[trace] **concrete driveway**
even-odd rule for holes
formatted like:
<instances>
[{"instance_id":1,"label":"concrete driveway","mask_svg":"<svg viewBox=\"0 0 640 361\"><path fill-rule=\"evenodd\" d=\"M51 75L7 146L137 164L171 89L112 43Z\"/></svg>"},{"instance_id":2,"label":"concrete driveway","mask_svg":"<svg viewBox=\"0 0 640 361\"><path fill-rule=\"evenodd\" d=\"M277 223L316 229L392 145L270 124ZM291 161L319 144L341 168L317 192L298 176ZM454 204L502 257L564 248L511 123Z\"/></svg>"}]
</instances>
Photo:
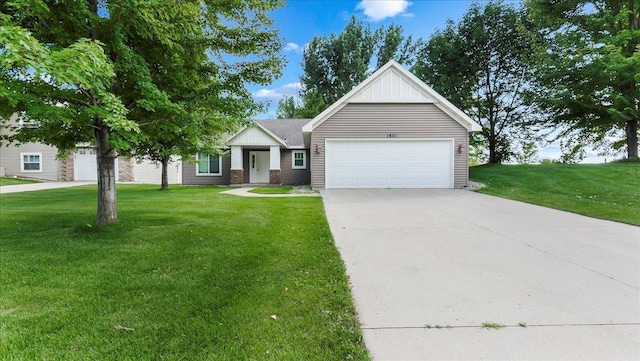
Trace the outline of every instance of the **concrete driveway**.
<instances>
[{"instance_id":1,"label":"concrete driveway","mask_svg":"<svg viewBox=\"0 0 640 361\"><path fill-rule=\"evenodd\" d=\"M599 220L564 212L461 190L322 190L327 217L349 275L366 343L375 360L514 359L573 359L640 360L640 227ZM499 329L482 328L483 322L507 326Z\"/></svg>"}]
</instances>

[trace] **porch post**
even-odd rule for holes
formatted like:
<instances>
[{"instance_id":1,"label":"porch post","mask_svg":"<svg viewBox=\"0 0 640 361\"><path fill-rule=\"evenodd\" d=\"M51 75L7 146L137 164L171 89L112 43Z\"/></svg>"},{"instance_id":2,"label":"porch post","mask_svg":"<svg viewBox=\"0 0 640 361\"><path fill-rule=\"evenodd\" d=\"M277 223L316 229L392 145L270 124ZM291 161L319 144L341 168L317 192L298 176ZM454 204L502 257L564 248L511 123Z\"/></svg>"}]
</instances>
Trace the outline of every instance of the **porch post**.
<instances>
[{"instance_id":1,"label":"porch post","mask_svg":"<svg viewBox=\"0 0 640 361\"><path fill-rule=\"evenodd\" d=\"M281 184L281 180L280 157L280 146L270 146L270 169L269 184Z\"/></svg>"},{"instance_id":2,"label":"porch post","mask_svg":"<svg viewBox=\"0 0 640 361\"><path fill-rule=\"evenodd\" d=\"M243 152L241 146L231 146L231 159L230 184L242 184L244 179L243 172Z\"/></svg>"}]
</instances>

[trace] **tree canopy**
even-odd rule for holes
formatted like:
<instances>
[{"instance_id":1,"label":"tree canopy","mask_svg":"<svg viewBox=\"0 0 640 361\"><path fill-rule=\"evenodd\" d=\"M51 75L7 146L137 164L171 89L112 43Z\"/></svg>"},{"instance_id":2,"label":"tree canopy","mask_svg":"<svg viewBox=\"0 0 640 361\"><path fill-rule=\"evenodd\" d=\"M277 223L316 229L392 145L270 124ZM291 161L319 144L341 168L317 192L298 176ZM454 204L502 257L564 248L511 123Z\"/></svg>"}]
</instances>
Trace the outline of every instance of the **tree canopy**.
<instances>
[{"instance_id":1,"label":"tree canopy","mask_svg":"<svg viewBox=\"0 0 640 361\"><path fill-rule=\"evenodd\" d=\"M279 104L278 116L283 115L294 115L298 117L310 118L314 117L343 96L364 80L374 71L392 59L409 66L415 61L414 55L416 48L420 45L420 40L414 40L412 36L404 35L402 27L393 24L388 27L381 27L375 30L353 16L340 34L336 34L315 36L304 50L302 63L303 73L300 78L303 89L300 94L300 104L296 104L292 98L285 97Z\"/></svg>"},{"instance_id":2,"label":"tree canopy","mask_svg":"<svg viewBox=\"0 0 640 361\"><path fill-rule=\"evenodd\" d=\"M584 145L589 145L606 151L610 149L617 150L626 147L628 158L638 157L638 121L640 114L640 50L640 3L633 0L529 0L525 2L545 41L538 48L538 63L536 67L536 87L533 93L535 100L548 116L543 124L556 130L558 139L563 139L563 147L567 159L580 159L584 154Z\"/></svg>"},{"instance_id":3,"label":"tree canopy","mask_svg":"<svg viewBox=\"0 0 640 361\"><path fill-rule=\"evenodd\" d=\"M445 29L437 31L419 51L416 64L411 71L482 125L481 138L476 140L487 144L489 152L488 159L490 163L505 161L513 155L512 146L517 136L522 133L529 111L524 98L524 94L531 76L533 36L523 10L514 6L505 4L499 1L491 1L483 5L473 4L458 23L449 20Z\"/></svg>"},{"instance_id":4,"label":"tree canopy","mask_svg":"<svg viewBox=\"0 0 640 361\"><path fill-rule=\"evenodd\" d=\"M114 164L117 154L148 156L155 160L170 154L185 154L224 131L235 128L260 108L246 88L247 83L268 84L281 73L282 59L279 54L282 44L267 12L283 4L278 0L261 1L241 0L231 2L211 0L158 0L153 2L96 0L78 1L13 0L0 3L0 102L4 116L17 111L38 122L39 128L18 128L11 141L38 141L57 147L62 155L84 142L96 145L98 172L98 205L97 224L117 221Z\"/></svg>"}]
</instances>

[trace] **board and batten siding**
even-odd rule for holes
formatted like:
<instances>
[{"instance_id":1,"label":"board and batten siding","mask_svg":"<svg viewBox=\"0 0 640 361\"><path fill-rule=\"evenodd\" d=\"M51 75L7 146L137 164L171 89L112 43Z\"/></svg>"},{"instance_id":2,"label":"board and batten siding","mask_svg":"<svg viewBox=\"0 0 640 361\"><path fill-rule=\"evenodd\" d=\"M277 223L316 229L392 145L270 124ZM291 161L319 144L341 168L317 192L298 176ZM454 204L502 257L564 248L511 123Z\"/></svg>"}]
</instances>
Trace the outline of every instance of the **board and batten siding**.
<instances>
[{"instance_id":1,"label":"board and batten siding","mask_svg":"<svg viewBox=\"0 0 640 361\"><path fill-rule=\"evenodd\" d=\"M391 133L398 139L454 139L454 188L461 188L467 185L468 179L468 130L461 125L444 112L432 104L423 104L395 103L391 104L351 103L341 109L313 130L311 137L311 186L316 189L325 189L325 139L387 139ZM319 153L314 152L316 143L320 146Z\"/></svg>"}]
</instances>

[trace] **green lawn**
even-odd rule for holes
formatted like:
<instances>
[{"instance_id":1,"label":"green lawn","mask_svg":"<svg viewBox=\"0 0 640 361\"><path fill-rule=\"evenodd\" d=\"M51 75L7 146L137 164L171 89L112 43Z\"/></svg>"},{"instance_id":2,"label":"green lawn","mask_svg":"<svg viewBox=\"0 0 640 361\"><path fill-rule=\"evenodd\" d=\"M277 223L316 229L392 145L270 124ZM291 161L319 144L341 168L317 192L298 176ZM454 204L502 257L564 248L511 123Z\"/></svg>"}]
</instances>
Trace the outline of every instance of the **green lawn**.
<instances>
[{"instance_id":1,"label":"green lawn","mask_svg":"<svg viewBox=\"0 0 640 361\"><path fill-rule=\"evenodd\" d=\"M33 183L37 183L40 181L34 180L22 179L18 178L4 177L0 177L0 186L16 185Z\"/></svg>"},{"instance_id":2,"label":"green lawn","mask_svg":"<svg viewBox=\"0 0 640 361\"><path fill-rule=\"evenodd\" d=\"M483 189L478 192L550 207L598 218L612 220L636 225L640 225L640 162L627 162L625 163L593 164L556 164L534 165L485 165L470 168L470 179L488 185Z\"/></svg>"},{"instance_id":3,"label":"green lawn","mask_svg":"<svg viewBox=\"0 0 640 361\"><path fill-rule=\"evenodd\" d=\"M219 194L224 188L174 186L167 192L158 191L156 186L118 185L119 224L107 227L91 227L95 210L96 186L2 195L0 225L0 358L14 360L348 360L368 360L368 354L363 344L343 264L335 247L324 215L321 198L247 198Z\"/></svg>"},{"instance_id":4,"label":"green lawn","mask_svg":"<svg viewBox=\"0 0 640 361\"><path fill-rule=\"evenodd\" d=\"M250 190L249 191L250 193L263 194L291 194L293 189L292 187L288 186L284 186L280 187L261 187Z\"/></svg>"}]
</instances>

